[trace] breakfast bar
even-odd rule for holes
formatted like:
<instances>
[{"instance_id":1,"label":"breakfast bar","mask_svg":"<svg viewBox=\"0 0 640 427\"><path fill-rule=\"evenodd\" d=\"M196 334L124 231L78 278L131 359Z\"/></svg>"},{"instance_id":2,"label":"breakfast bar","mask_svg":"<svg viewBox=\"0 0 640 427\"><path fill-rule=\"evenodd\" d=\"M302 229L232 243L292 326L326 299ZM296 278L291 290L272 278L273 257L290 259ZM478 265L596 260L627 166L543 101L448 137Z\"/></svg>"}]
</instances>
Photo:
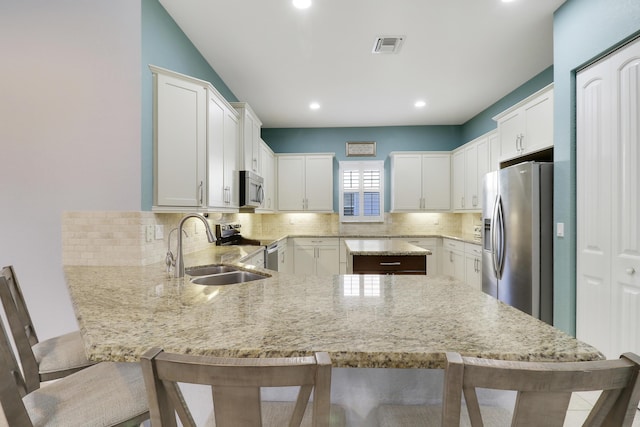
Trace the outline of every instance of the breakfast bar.
<instances>
[{"instance_id":1,"label":"breakfast bar","mask_svg":"<svg viewBox=\"0 0 640 427\"><path fill-rule=\"evenodd\" d=\"M103 266L65 266L66 279L88 356L95 361L136 361L149 347L158 346L170 352L237 357L283 357L305 355L318 351L328 352L332 360L332 401L345 407L348 426L371 427L376 425L374 408L381 403L437 403L441 399L445 351L455 351L465 355L511 360L568 361L594 360L604 358L599 351L553 327L447 276L435 277L411 275L373 275L299 276L257 268L238 262L241 258L251 257L255 247L223 246L185 255L185 266L224 265L261 275L262 279L222 286L196 285L190 276L175 278L165 272L163 262L141 267ZM198 403L195 418L204 421L210 410L199 388L184 388L185 399ZM294 396L275 390L263 393L264 400L291 400ZM508 396L499 398L495 405L511 404ZM496 400L492 394L481 398L488 403Z\"/></svg>"},{"instance_id":2,"label":"breakfast bar","mask_svg":"<svg viewBox=\"0 0 640 427\"><path fill-rule=\"evenodd\" d=\"M335 367L374 368L443 368L445 351L455 351L465 355L511 360L576 361L603 358L598 350L485 294L446 277L378 275L298 276L245 266L234 261L255 249L237 246L185 255L186 266L224 263L265 275L264 279L224 286L195 285L189 276L174 278L167 274L162 263L133 267L65 266L65 274L75 311L89 357L94 360L135 361L148 347L159 346L168 351L195 354L258 357L307 355L317 351L328 351Z\"/></svg>"}]
</instances>

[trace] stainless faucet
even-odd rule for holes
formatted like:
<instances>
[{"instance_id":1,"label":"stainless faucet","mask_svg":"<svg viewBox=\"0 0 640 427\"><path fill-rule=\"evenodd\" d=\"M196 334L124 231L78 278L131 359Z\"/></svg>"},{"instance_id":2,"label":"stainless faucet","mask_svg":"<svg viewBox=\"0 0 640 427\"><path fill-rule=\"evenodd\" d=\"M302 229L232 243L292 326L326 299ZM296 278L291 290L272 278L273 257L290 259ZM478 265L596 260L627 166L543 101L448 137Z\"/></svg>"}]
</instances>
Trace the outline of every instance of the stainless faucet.
<instances>
[{"instance_id":1,"label":"stainless faucet","mask_svg":"<svg viewBox=\"0 0 640 427\"><path fill-rule=\"evenodd\" d=\"M208 240L211 244L216 241L216 239L212 231L208 222L204 216L200 214L195 213L191 213L184 216L179 223L178 227L178 231L177 256L175 263L174 277L178 278L183 277L185 272L183 256L182 241L183 229L183 225L187 219L192 218L198 218L204 223Z\"/></svg>"},{"instance_id":2,"label":"stainless faucet","mask_svg":"<svg viewBox=\"0 0 640 427\"><path fill-rule=\"evenodd\" d=\"M171 235L179 229L176 227L170 230L168 237L168 247L165 259L166 269L167 267L167 273L171 273L171 269L175 267L175 257L172 251L171 250ZM185 237L189 237L186 231L187 230L182 229L183 233Z\"/></svg>"}]
</instances>

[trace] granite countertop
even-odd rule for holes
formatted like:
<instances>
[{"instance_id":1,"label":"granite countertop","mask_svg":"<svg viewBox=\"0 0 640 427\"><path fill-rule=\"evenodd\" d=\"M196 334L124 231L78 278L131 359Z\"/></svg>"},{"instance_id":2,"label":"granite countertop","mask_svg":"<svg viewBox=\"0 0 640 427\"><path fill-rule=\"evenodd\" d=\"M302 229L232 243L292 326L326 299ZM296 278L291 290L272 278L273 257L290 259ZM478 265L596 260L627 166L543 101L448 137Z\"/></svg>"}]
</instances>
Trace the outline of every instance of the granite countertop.
<instances>
[{"instance_id":1,"label":"granite countertop","mask_svg":"<svg viewBox=\"0 0 640 427\"><path fill-rule=\"evenodd\" d=\"M390 239L394 238L411 239L434 238L443 238L456 240L468 243L480 245L483 241L472 234L468 233L453 234L449 233L441 234L428 234L420 235L386 234L350 233L301 234L293 233L292 234L276 236L247 236L253 239L261 241L265 245L288 238L294 238L298 237L305 238L331 238L351 239L355 240L360 239Z\"/></svg>"},{"instance_id":2,"label":"granite countertop","mask_svg":"<svg viewBox=\"0 0 640 427\"><path fill-rule=\"evenodd\" d=\"M295 356L324 350L329 353L336 367L411 368L443 368L444 351L457 351L465 355L514 360L538 360L545 361L588 360L603 358L597 350L534 318L465 285L446 278L431 278L424 276L369 276L350 275L325 277L297 276L260 269L255 272L272 275L262 280L226 286L204 286L191 283L190 277L172 278L165 272L163 262L141 267L107 267L65 266L65 274L76 314L89 357L94 360L134 361L151 346L158 346L173 352L227 356ZM186 266L224 263L247 268L237 261L255 251L255 247L218 247L185 256Z\"/></svg>"},{"instance_id":3,"label":"granite countertop","mask_svg":"<svg viewBox=\"0 0 640 427\"><path fill-rule=\"evenodd\" d=\"M411 244L404 241L390 239L382 240L364 240L350 239L345 241L345 243L348 253L352 255L384 256L388 255L393 256L426 255L432 255L431 251Z\"/></svg>"}]
</instances>

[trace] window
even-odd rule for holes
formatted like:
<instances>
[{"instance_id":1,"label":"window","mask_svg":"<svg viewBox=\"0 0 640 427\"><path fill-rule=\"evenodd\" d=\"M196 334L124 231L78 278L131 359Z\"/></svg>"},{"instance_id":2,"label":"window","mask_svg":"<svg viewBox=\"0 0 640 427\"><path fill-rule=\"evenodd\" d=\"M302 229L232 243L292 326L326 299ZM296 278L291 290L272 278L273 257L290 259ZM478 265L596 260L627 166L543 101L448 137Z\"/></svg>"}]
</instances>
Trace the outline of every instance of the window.
<instances>
[{"instance_id":1,"label":"window","mask_svg":"<svg viewBox=\"0 0 640 427\"><path fill-rule=\"evenodd\" d=\"M341 161L339 170L340 182L340 222L383 222L384 178L384 161Z\"/></svg>"}]
</instances>

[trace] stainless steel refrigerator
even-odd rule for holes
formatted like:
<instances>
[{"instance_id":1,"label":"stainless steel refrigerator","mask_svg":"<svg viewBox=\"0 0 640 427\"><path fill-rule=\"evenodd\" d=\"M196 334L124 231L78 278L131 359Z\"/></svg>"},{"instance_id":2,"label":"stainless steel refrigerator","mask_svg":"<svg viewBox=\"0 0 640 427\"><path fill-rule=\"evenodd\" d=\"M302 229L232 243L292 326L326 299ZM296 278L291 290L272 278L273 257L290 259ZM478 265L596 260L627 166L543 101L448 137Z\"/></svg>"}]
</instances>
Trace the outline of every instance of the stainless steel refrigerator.
<instances>
[{"instance_id":1,"label":"stainless steel refrigerator","mask_svg":"<svg viewBox=\"0 0 640 427\"><path fill-rule=\"evenodd\" d=\"M485 175L483 183L483 245L482 288L484 292L547 323L552 324L553 314L553 163L523 162Z\"/></svg>"}]
</instances>

